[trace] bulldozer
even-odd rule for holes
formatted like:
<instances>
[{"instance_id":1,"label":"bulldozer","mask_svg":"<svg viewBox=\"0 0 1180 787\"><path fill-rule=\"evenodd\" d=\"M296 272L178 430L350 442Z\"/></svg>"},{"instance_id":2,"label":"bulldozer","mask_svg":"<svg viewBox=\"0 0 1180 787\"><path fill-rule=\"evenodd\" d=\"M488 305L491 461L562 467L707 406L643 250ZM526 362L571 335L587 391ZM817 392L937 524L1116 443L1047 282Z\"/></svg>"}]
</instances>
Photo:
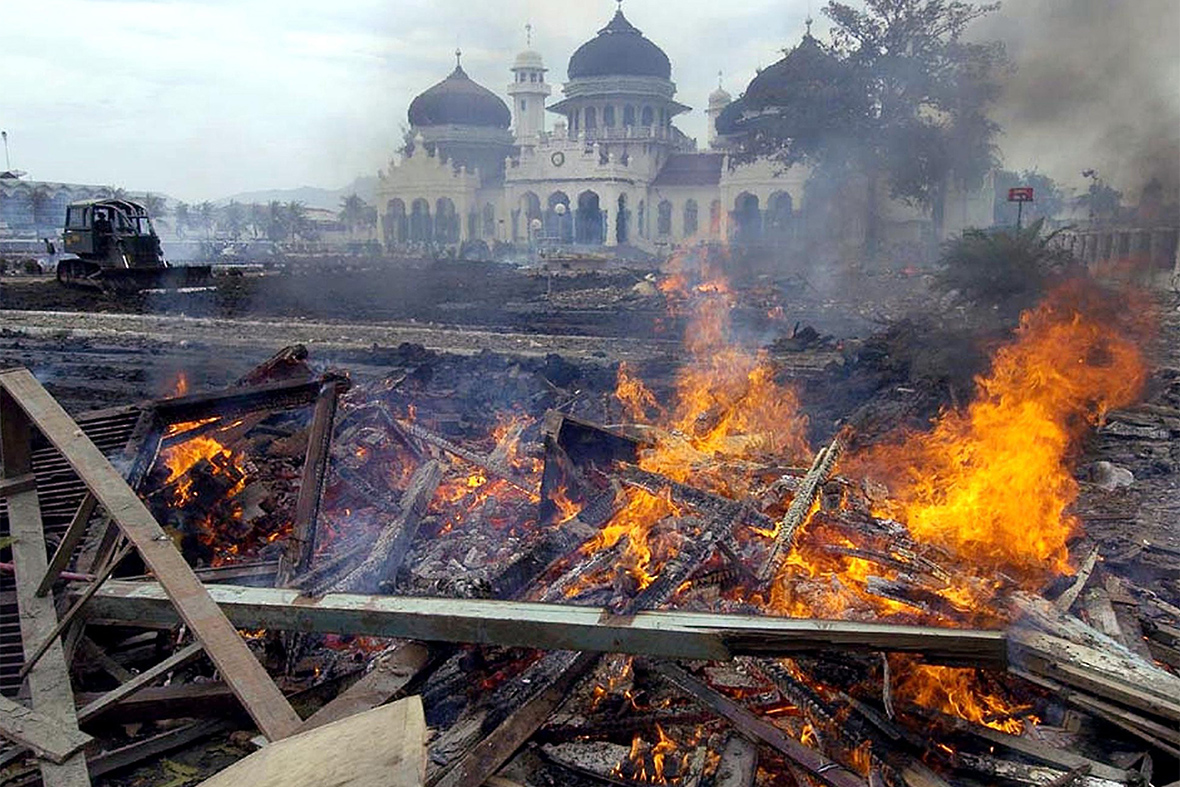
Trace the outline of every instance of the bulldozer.
<instances>
[{"instance_id":1,"label":"bulldozer","mask_svg":"<svg viewBox=\"0 0 1180 787\"><path fill-rule=\"evenodd\" d=\"M125 199L89 199L70 203L67 208L63 241L64 253L76 255L59 260L57 267L57 280L65 286L90 288L117 294L125 294L157 289L207 288L211 282L211 266L172 266L165 258L160 240L144 205Z\"/></svg>"}]
</instances>

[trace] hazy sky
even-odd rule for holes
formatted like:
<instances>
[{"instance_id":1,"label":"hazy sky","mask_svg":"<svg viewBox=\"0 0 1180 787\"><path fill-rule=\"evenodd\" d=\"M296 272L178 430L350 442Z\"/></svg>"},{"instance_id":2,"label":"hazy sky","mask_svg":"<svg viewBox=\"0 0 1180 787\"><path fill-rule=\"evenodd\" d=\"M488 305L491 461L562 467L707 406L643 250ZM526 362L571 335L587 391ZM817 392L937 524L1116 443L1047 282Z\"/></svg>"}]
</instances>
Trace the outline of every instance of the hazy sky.
<instances>
[{"instance_id":1,"label":"hazy sky","mask_svg":"<svg viewBox=\"0 0 1180 787\"><path fill-rule=\"evenodd\" d=\"M475 79L503 97L513 57L525 46L524 24L532 20L535 46L545 57L557 99L570 54L614 15L614 0L573 3L530 0L5 0L0 5L0 127L9 132L13 166L43 180L119 185L129 189L161 191L185 200L211 199L249 190L309 185L336 188L384 166L398 144L411 98L451 72L456 45L462 47L464 68ZM807 0L740 0L728 3L700 0L627 0L623 8L631 20L670 55L679 100L695 108L678 122L683 131L704 141L706 99L722 69L728 90L737 95L757 70L782 56L778 49L798 43L808 11Z\"/></svg>"},{"instance_id":2,"label":"hazy sky","mask_svg":"<svg viewBox=\"0 0 1180 787\"><path fill-rule=\"evenodd\" d=\"M545 56L557 100L571 53L607 22L616 9L613 0L576 3L534 0L0 0L0 128L9 131L12 165L35 179L97 184L163 192L190 201L220 198L243 191L311 185L335 189L384 167L399 143L410 100L452 71L457 44L468 74L503 97L510 76L508 67L525 43L524 24L534 25L534 46ZM1180 29L1177 0L1007 0L1003 13L986 24L985 34L1005 39L1019 62L1008 104L997 111L1010 132L1001 140L1009 167L1041 167L1056 177L1078 182L1078 163L1112 173L1131 150L1152 147L1152 161L1168 160L1176 144L1179 63L1172 34ZM626 0L623 8L631 21L670 55L679 100L695 109L676 122L704 145L706 98L723 70L725 87L736 97L757 72L799 41L810 9L816 13L816 34L826 40L830 24L819 12L824 0Z\"/></svg>"}]
</instances>

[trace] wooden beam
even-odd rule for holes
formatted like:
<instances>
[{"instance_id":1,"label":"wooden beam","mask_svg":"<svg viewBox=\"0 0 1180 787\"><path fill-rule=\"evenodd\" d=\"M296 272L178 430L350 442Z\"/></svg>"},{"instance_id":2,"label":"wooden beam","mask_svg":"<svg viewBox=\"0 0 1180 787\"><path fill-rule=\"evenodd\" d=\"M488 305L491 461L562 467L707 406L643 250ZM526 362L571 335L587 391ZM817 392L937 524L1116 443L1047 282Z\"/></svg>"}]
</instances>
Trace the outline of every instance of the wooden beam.
<instances>
[{"instance_id":1,"label":"wooden beam","mask_svg":"<svg viewBox=\"0 0 1180 787\"><path fill-rule=\"evenodd\" d=\"M0 695L0 735L32 750L38 757L60 764L83 748L92 738L76 729L65 728L56 721Z\"/></svg>"},{"instance_id":2,"label":"wooden beam","mask_svg":"<svg viewBox=\"0 0 1180 787\"><path fill-rule=\"evenodd\" d=\"M13 538L12 551L16 574L16 591L22 642L26 656L32 652L33 643L42 641L57 623L54 599L36 596L36 588L47 567L47 553L38 495L35 489L12 495L7 501L10 534ZM78 731L68 667L61 644L55 641L39 666L30 673L28 680L34 710L56 724L64 732L74 735ZM3 478L18 477L32 472L30 419L19 408L15 397L5 390L0 390L0 459L3 463ZM40 767L44 787L89 787L90 781L84 756L74 756L59 764L42 761Z\"/></svg>"},{"instance_id":3,"label":"wooden beam","mask_svg":"<svg viewBox=\"0 0 1180 787\"><path fill-rule=\"evenodd\" d=\"M410 697L392 705L367 712L296 736L288 740L264 747L197 785L203 787L321 787L327 784L350 785L357 787L420 787L425 776L427 730L421 698Z\"/></svg>"},{"instance_id":4,"label":"wooden beam","mask_svg":"<svg viewBox=\"0 0 1180 787\"><path fill-rule=\"evenodd\" d=\"M831 787L867 787L867 783L857 775L840 767L817 751L789 737L779 728L759 717L743 706L711 688L678 666L669 662L659 662L651 665L652 669L676 686L694 696L707 707L730 721L739 732L759 740L775 749L801 768L807 771L810 776Z\"/></svg>"},{"instance_id":5,"label":"wooden beam","mask_svg":"<svg viewBox=\"0 0 1180 787\"><path fill-rule=\"evenodd\" d=\"M808 652L839 650L872 653L880 651L918 653L937 663L995 668L1007 665L1007 636L1005 632L949 629L854 622L646 610L630 616L616 616L600 608L488 600L332 594L316 598L302 596L295 590L209 584L204 588L235 625L240 627L550 649L627 653L669 658L727 660L737 655L784 656ZM177 615L158 582L108 581L88 604L89 613L106 621L173 623Z\"/></svg>"},{"instance_id":6,"label":"wooden beam","mask_svg":"<svg viewBox=\"0 0 1180 787\"><path fill-rule=\"evenodd\" d=\"M77 509L48 566L46 573L37 589L37 596L47 596L63 572L68 566L75 550L86 534L90 520L97 506L97 499L88 491Z\"/></svg>"},{"instance_id":7,"label":"wooden beam","mask_svg":"<svg viewBox=\"0 0 1180 787\"><path fill-rule=\"evenodd\" d=\"M37 485L36 478L32 472L16 477L0 479L0 498L6 498L24 492L35 490Z\"/></svg>"},{"instance_id":8,"label":"wooden beam","mask_svg":"<svg viewBox=\"0 0 1180 787\"><path fill-rule=\"evenodd\" d=\"M77 711L79 722L84 723L100 714L109 707L136 693L167 673L184 665L200 656L205 651L199 643L192 643L151 668L135 676Z\"/></svg>"},{"instance_id":9,"label":"wooden beam","mask_svg":"<svg viewBox=\"0 0 1180 787\"><path fill-rule=\"evenodd\" d=\"M335 584L332 590L357 593L376 592L383 581L395 581L397 573L418 531L421 521L443 478L443 465L435 460L430 460L417 468L409 481L400 503L401 514L379 535L369 555L354 569Z\"/></svg>"},{"instance_id":10,"label":"wooden beam","mask_svg":"<svg viewBox=\"0 0 1180 787\"><path fill-rule=\"evenodd\" d=\"M366 711L385 703L398 694L430 660L430 649L422 643L408 642L400 645L391 653L380 657L372 669L351 686L307 719L299 729L303 732Z\"/></svg>"},{"instance_id":11,"label":"wooden beam","mask_svg":"<svg viewBox=\"0 0 1180 787\"><path fill-rule=\"evenodd\" d=\"M546 661L558 662L560 668L554 677L542 686L480 742L449 768L427 782L428 787L478 787L503 766L559 706L568 699L577 683L594 668L600 658L598 653L549 653L538 666Z\"/></svg>"},{"instance_id":12,"label":"wooden beam","mask_svg":"<svg viewBox=\"0 0 1180 787\"><path fill-rule=\"evenodd\" d=\"M349 386L347 378L327 380L320 389L314 409L295 510L293 529L280 563L276 584L285 585L293 574L304 569L314 552L317 522L324 485L327 474L331 442L333 435L338 398Z\"/></svg>"},{"instance_id":13,"label":"wooden beam","mask_svg":"<svg viewBox=\"0 0 1180 787\"><path fill-rule=\"evenodd\" d=\"M777 574L780 564L789 554L794 546L795 535L808 518L818 496L834 470L836 463L846 446L847 435L843 432L836 435L830 443L818 452L809 471L801 482L783 519L778 523L774 540L766 560L758 572L758 579L764 583L769 582Z\"/></svg>"},{"instance_id":14,"label":"wooden beam","mask_svg":"<svg viewBox=\"0 0 1180 787\"><path fill-rule=\"evenodd\" d=\"M160 582L182 618L205 647L212 660L260 728L271 741L290 735L302 722L201 583L173 543L126 481L62 408L27 370L17 369L0 373L0 387L15 402L54 447L60 452L135 547ZM44 551L36 582L45 575ZM38 632L38 641L47 630Z\"/></svg>"},{"instance_id":15,"label":"wooden beam","mask_svg":"<svg viewBox=\"0 0 1180 787\"><path fill-rule=\"evenodd\" d=\"M115 557L102 572L73 603L70 608L49 633L43 642L39 643L20 668L19 677L24 678L62 633L78 615L104 582L113 572L119 563L131 553L132 549L131 544L126 544L120 550Z\"/></svg>"},{"instance_id":16,"label":"wooden beam","mask_svg":"<svg viewBox=\"0 0 1180 787\"><path fill-rule=\"evenodd\" d=\"M1100 556L1099 548L1095 547L1083 562L1071 585L1053 602L1061 612L1068 613L1085 587L1094 571Z\"/></svg>"},{"instance_id":17,"label":"wooden beam","mask_svg":"<svg viewBox=\"0 0 1180 787\"><path fill-rule=\"evenodd\" d=\"M958 729L1046 765L1072 770L1084 767L1088 769L1088 775L1125 784L1132 783L1133 773L1080 755L1067 750L1054 747L1028 737L1010 735L979 724L972 723L960 718L943 715L949 721Z\"/></svg>"}]
</instances>

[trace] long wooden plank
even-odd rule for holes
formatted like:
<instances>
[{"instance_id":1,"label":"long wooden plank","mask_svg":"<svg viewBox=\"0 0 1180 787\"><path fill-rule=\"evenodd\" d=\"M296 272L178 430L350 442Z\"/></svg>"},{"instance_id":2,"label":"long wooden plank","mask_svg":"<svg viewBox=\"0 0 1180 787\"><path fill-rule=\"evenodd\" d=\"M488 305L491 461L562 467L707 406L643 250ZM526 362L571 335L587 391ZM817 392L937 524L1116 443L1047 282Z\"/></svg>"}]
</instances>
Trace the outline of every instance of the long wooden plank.
<instances>
[{"instance_id":1,"label":"long wooden plank","mask_svg":"<svg viewBox=\"0 0 1180 787\"><path fill-rule=\"evenodd\" d=\"M46 597L68 565L73 554L85 535L91 518L97 506L97 501L92 493L87 492L75 513L50 562L46 573L37 589L37 595Z\"/></svg>"},{"instance_id":2,"label":"long wooden plank","mask_svg":"<svg viewBox=\"0 0 1180 787\"><path fill-rule=\"evenodd\" d=\"M314 409L295 510L294 523L280 566L276 584L285 585L294 573L303 570L314 552L318 515L327 472L338 398L348 387L347 379L325 382L319 393Z\"/></svg>"},{"instance_id":3,"label":"long wooden plank","mask_svg":"<svg viewBox=\"0 0 1180 787\"><path fill-rule=\"evenodd\" d=\"M206 649L215 665L268 739L277 740L293 733L302 721L214 601L169 538L115 468L52 397L27 370L19 369L0 373L0 385L63 456L132 543L162 585L177 610ZM37 582L44 576L46 566L43 554Z\"/></svg>"},{"instance_id":4,"label":"long wooden plank","mask_svg":"<svg viewBox=\"0 0 1180 787\"><path fill-rule=\"evenodd\" d=\"M789 737L781 730L753 713L743 706L714 690L675 664L663 662L650 665L656 672L679 688L694 696L710 709L720 714L730 721L739 732L759 740L775 749L819 781L832 787L867 787L867 783L857 775L844 769L825 757L819 752Z\"/></svg>"},{"instance_id":5,"label":"long wooden plank","mask_svg":"<svg viewBox=\"0 0 1180 787\"><path fill-rule=\"evenodd\" d=\"M16 591L22 641L26 656L31 653L35 644L41 642L56 625L56 612L53 598L36 596L36 588L47 567L47 553L37 491L33 490L12 495L7 501L10 534L13 538L12 551L16 574ZM37 668L31 671L28 677L33 709L73 735L78 729L68 668L61 643L55 641ZM30 448L31 430L29 420L18 408L14 398L0 389L0 458L3 462L3 476L9 478L29 474L32 468ZM89 787L90 781L84 756L74 756L59 764L42 761L40 767L44 787Z\"/></svg>"},{"instance_id":6,"label":"long wooden plank","mask_svg":"<svg viewBox=\"0 0 1180 787\"><path fill-rule=\"evenodd\" d=\"M0 695L0 735L32 750L39 757L59 764L82 749L93 738L85 733L62 726L57 721Z\"/></svg>"},{"instance_id":7,"label":"long wooden plank","mask_svg":"<svg viewBox=\"0 0 1180 787\"><path fill-rule=\"evenodd\" d=\"M116 688L93 701L77 711L79 722L83 723L97 716L107 709L144 688L168 672L178 668L201 655L204 650L200 643L192 643L151 668L131 678Z\"/></svg>"},{"instance_id":8,"label":"long wooden plank","mask_svg":"<svg viewBox=\"0 0 1180 787\"><path fill-rule=\"evenodd\" d=\"M315 598L301 596L297 590L206 584L209 595L238 627L537 648L553 650L580 650L686 659L727 660L736 655L783 656L815 651L898 652L919 653L936 662L1001 668L1006 665L1007 635L1003 632L948 629L854 622L646 610L630 616L615 616L600 608L489 600L332 594ZM89 603L87 613L105 621L174 623L177 616L159 583L109 580Z\"/></svg>"},{"instance_id":9,"label":"long wooden plank","mask_svg":"<svg viewBox=\"0 0 1180 787\"><path fill-rule=\"evenodd\" d=\"M121 561L129 555L132 550L131 544L126 544L104 570L74 602L70 608L49 633L44 641L38 644L22 666L18 675L22 678L32 669L56 639L79 614L89 599L96 593L103 583L113 572Z\"/></svg>"}]
</instances>

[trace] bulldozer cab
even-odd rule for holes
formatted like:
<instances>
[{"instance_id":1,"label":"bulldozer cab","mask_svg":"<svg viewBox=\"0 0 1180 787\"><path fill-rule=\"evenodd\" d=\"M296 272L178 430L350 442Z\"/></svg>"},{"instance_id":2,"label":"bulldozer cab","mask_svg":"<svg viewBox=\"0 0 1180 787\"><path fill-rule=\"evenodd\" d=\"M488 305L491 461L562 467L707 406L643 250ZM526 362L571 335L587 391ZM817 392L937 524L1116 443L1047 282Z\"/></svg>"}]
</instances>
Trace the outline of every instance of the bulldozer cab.
<instances>
[{"instance_id":1,"label":"bulldozer cab","mask_svg":"<svg viewBox=\"0 0 1180 787\"><path fill-rule=\"evenodd\" d=\"M63 240L64 250L86 260L98 262L107 268L154 268L164 266L158 237L145 207L129 200L111 199L77 201L68 205Z\"/></svg>"}]
</instances>

